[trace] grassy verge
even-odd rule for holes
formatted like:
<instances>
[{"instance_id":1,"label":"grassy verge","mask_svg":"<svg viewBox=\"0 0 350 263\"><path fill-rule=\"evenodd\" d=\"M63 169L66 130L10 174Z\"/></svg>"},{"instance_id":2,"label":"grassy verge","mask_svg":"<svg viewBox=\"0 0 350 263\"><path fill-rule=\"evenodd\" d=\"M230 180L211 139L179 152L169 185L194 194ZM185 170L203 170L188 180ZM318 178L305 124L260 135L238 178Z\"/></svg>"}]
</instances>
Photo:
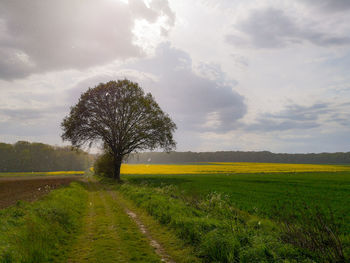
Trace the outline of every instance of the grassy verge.
<instances>
[{"instance_id":1,"label":"grassy verge","mask_svg":"<svg viewBox=\"0 0 350 263\"><path fill-rule=\"evenodd\" d=\"M206 262L313 262L312 255L308 255L307 252L297 248L289 244L281 242L280 236L281 230L277 225L270 221L253 216L233 208L218 195L212 195L208 199L204 199L194 205L189 203L175 195L173 195L174 191L169 186L156 188L144 186L134 186L129 184L125 184L120 187L120 191L126 196L135 202L136 205L144 209L162 224L168 226L176 233L177 237L183 240L195 248L195 253Z\"/></svg>"},{"instance_id":2,"label":"grassy verge","mask_svg":"<svg viewBox=\"0 0 350 263\"><path fill-rule=\"evenodd\" d=\"M68 262L72 263L75 262L79 263L86 262L148 262L150 263L161 262L160 258L156 255L152 248L148 243L145 236L141 233L136 225L123 210L120 206L118 200L114 200L111 194L107 191L97 182L91 181L88 185L88 208L84 217L84 227L82 232L72 249Z\"/></svg>"},{"instance_id":3,"label":"grassy verge","mask_svg":"<svg viewBox=\"0 0 350 263\"><path fill-rule=\"evenodd\" d=\"M19 202L14 206L6 209L0 210L0 262L4 263L17 262L35 263L46 262L64 262L66 255L65 251L72 243L76 233L81 227L81 216L85 210L87 201L87 193L83 186L77 183L73 183L68 187L53 191L47 196L41 200L34 203Z\"/></svg>"},{"instance_id":4,"label":"grassy verge","mask_svg":"<svg viewBox=\"0 0 350 263\"><path fill-rule=\"evenodd\" d=\"M120 206L125 210L129 210L136 214L138 218L145 228L148 236L157 241L165 252L174 261L180 263L190 263L201 262L203 261L196 257L194 252L194 248L187 243L177 237L175 231L174 231L166 226L161 224L154 218L148 214L146 210L138 206L132 201L124 197L121 193L120 189L120 185L116 185L114 181L108 180L103 180L104 185L108 184L108 188L114 189L113 193L116 197Z\"/></svg>"}]
</instances>

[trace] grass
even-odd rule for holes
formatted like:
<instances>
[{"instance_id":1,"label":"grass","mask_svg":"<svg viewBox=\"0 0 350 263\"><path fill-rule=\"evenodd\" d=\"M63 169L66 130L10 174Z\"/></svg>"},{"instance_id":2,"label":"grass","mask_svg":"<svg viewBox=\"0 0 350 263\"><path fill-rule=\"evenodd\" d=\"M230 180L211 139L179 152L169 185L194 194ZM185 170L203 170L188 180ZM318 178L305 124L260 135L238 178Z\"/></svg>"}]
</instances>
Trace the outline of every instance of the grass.
<instances>
[{"instance_id":1,"label":"grass","mask_svg":"<svg viewBox=\"0 0 350 263\"><path fill-rule=\"evenodd\" d=\"M201 262L201 260L194 255L194 248L190 245L185 243L183 240L176 237L176 233L170 229L166 226L159 224L153 217L149 215L146 210L139 207L135 205L135 203L125 197L125 195L121 194L121 186L113 181L111 180L103 180L103 183L108 185L109 188L113 189L117 199L120 205L125 208L135 213L139 219L143 224L147 230L149 235L158 242L170 257L174 261L180 263L190 263Z\"/></svg>"},{"instance_id":2,"label":"grass","mask_svg":"<svg viewBox=\"0 0 350 263\"><path fill-rule=\"evenodd\" d=\"M197 253L209 262L213 261L224 262L300 262L309 260L319 262L346 262L350 255L350 172L342 169L347 166L308 165L305 173L305 165L255 164L243 164L249 173L236 173L243 170L236 164L224 164L218 163L206 164L202 163L193 169L194 164L190 164L187 171L201 171L197 173L178 172L186 165L168 165L167 167L158 165L144 165L145 173L141 175L141 165L137 167L138 174L125 174L121 177L129 183L124 186L124 194L146 210L160 222L175 229L180 237L196 245ZM221 208L212 212L212 207L216 202ZM230 223L232 228L238 229L238 233L230 234ZM262 227L250 222L264 222ZM270 167L269 173L263 170L264 167ZM167 174L172 170L177 174ZM133 167L126 166L131 172ZM149 174L153 170L158 174ZM231 165L231 172L226 169ZM242 251L249 254L243 256ZM300 170L296 172L296 165ZM160 168L164 171L162 175Z\"/></svg>"},{"instance_id":3,"label":"grass","mask_svg":"<svg viewBox=\"0 0 350 263\"><path fill-rule=\"evenodd\" d=\"M66 176L79 175L83 175L86 173L83 171L55 171L53 172L17 172L3 173L5 172L0 173L0 177L7 177L24 176Z\"/></svg>"},{"instance_id":4,"label":"grass","mask_svg":"<svg viewBox=\"0 0 350 263\"><path fill-rule=\"evenodd\" d=\"M158 187L168 185L176 186L179 192L179 195L183 195L190 199L194 200L205 197L215 192L224 196L228 199L231 205L241 210L264 217L274 218L279 207L289 210L304 206L305 203L312 207L317 206L326 211L330 208L334 214L336 220L341 226L342 233L350 235L350 207L349 203L350 193L350 172L322 173L284 173L280 174L276 173L270 174L240 174L220 175L216 174L198 175L126 175L122 176L133 184L140 185L146 184L153 187Z\"/></svg>"},{"instance_id":5,"label":"grass","mask_svg":"<svg viewBox=\"0 0 350 263\"><path fill-rule=\"evenodd\" d=\"M125 184L120 187L120 191L127 197L134 201L136 205L145 210L162 224L172 229L176 236L195 248L195 254L205 262L312 262L312 256L304 253L297 248L289 244L280 242L280 229L277 224L265 219L260 218L238 210L230 206L218 196L214 195L208 199L204 199L197 203L195 207L177 196L173 195L173 191L172 187L153 188L146 186L137 186Z\"/></svg>"},{"instance_id":6,"label":"grass","mask_svg":"<svg viewBox=\"0 0 350 263\"><path fill-rule=\"evenodd\" d=\"M113 199L113 196L98 183L90 182L88 186L89 197L88 201L89 207L84 218L84 228L82 233L72 250L69 262L151 262L161 262L159 258L147 241L146 237L141 233L136 225L123 210L119 203Z\"/></svg>"},{"instance_id":7,"label":"grass","mask_svg":"<svg viewBox=\"0 0 350 263\"><path fill-rule=\"evenodd\" d=\"M92 180L88 182L73 183L67 187L55 190L40 200L32 203L19 201L13 206L0 211L0 263L19 262L31 263L50 262L139 262L161 262L163 257L157 254L155 250L151 245L153 241L157 240L167 252L165 253L178 262L201 262L193 255L191 247L185 246L183 241L176 238L167 228L163 227L142 210L137 208L129 201L123 198L119 191L113 185L103 184ZM140 230L139 222L143 222L147 229L147 235ZM132 211L140 221L135 221L127 212Z\"/></svg>"},{"instance_id":8,"label":"grass","mask_svg":"<svg viewBox=\"0 0 350 263\"><path fill-rule=\"evenodd\" d=\"M37 263L44 262L64 262L67 255L65 253L74 240L75 233L77 233L81 227L81 216L85 210L87 194L84 188L79 183L72 183L71 186L53 191L47 196L41 200L34 203L29 203L20 201L14 206L6 209L0 210L0 262L6 263L15 262Z\"/></svg>"},{"instance_id":9,"label":"grass","mask_svg":"<svg viewBox=\"0 0 350 263\"><path fill-rule=\"evenodd\" d=\"M298 166L299 172L295 172L295 166L251 164L251 172L244 174L236 172L242 171L239 164L202 163L193 169L194 164L187 165L191 171L201 171L194 174L152 174L147 174L151 171L161 171L148 166L146 174L124 174L122 178L126 183L117 185L106 179L103 184L92 180L88 184L74 183L68 187L53 191L42 200L32 203L20 202L15 206L0 211L0 262L160 262L161 258L150 244L150 236L159 242L169 256L177 262L293 262L336 262L341 263L350 261L350 173L332 166L311 166ZM148 230L148 234L142 233L137 222L126 213L127 210L133 211ZM184 166L178 165L168 165L165 170L177 172ZM263 167L270 167L273 171L269 173L263 173ZM245 170L249 170L249 164L242 164Z\"/></svg>"}]
</instances>

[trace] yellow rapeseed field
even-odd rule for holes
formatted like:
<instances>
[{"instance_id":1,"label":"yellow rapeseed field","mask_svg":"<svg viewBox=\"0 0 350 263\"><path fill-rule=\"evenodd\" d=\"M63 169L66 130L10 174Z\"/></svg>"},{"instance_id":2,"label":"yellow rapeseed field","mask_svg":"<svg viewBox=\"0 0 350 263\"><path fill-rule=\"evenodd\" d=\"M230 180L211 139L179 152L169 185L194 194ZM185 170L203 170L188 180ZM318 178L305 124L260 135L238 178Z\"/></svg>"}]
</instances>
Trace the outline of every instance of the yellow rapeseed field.
<instances>
[{"instance_id":1,"label":"yellow rapeseed field","mask_svg":"<svg viewBox=\"0 0 350 263\"><path fill-rule=\"evenodd\" d=\"M187 164L171 164L167 165L161 164L123 164L121 168L121 173L124 174L210 174L221 173L219 174L228 173L255 173L294 172L327 172L350 171L350 166L332 165L295 164L265 163L243 163L209 163Z\"/></svg>"},{"instance_id":2,"label":"yellow rapeseed field","mask_svg":"<svg viewBox=\"0 0 350 263\"><path fill-rule=\"evenodd\" d=\"M56 171L54 172L47 172L44 174L51 175L83 175L84 173L84 171Z\"/></svg>"}]
</instances>

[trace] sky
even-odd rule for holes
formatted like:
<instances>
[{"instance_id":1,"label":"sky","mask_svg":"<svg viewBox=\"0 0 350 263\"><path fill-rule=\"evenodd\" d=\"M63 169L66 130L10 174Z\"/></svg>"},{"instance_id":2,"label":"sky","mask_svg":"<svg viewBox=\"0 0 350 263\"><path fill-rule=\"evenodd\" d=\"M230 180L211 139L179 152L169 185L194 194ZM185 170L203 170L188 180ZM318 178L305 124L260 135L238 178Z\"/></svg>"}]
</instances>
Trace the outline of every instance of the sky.
<instances>
[{"instance_id":1,"label":"sky","mask_svg":"<svg viewBox=\"0 0 350 263\"><path fill-rule=\"evenodd\" d=\"M151 92L163 110L169 114L178 127L175 136L178 151L263 151L292 153L329 152L350 152L350 0L194 0L190 1L184 0L30 0L1 0L0 5L0 141L10 143L22 140L59 145L67 144L62 141L60 123L78 101L80 94L102 82L127 78L138 83L147 92Z\"/></svg>"}]
</instances>

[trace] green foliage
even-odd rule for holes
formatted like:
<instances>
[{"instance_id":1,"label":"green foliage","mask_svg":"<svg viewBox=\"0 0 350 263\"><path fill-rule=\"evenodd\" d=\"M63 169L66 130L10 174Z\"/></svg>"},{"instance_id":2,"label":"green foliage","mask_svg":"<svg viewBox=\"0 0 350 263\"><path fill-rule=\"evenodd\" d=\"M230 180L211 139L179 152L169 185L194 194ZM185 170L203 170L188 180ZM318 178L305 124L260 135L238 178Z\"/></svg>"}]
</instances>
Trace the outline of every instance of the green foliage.
<instances>
[{"instance_id":1,"label":"green foliage","mask_svg":"<svg viewBox=\"0 0 350 263\"><path fill-rule=\"evenodd\" d=\"M123 193L131 199L139 206L145 209L161 223L166 225L174 230L178 237L182 239L196 248L196 253L206 262L314 262L306 256L301 254L298 249L289 244L280 242L280 228L273 222L249 215L233 208L222 198L217 195L200 198L195 202L188 202L187 198L182 198L182 193L177 190L167 186L163 187L135 186L124 184L120 188Z\"/></svg>"},{"instance_id":2,"label":"green foliage","mask_svg":"<svg viewBox=\"0 0 350 263\"><path fill-rule=\"evenodd\" d=\"M303 208L296 207L294 211L282 209L276 210L276 215L283 228L283 234L282 239L286 242L290 243L298 247L306 253L312 253L314 257L318 259L319 262L323 261L328 262L336 262L338 263L347 262L346 258L350 261L350 247L344 242L339 230L339 225L335 222L333 213L331 209L327 212L320 209L318 206L313 208L305 204Z\"/></svg>"},{"instance_id":3,"label":"green foliage","mask_svg":"<svg viewBox=\"0 0 350 263\"><path fill-rule=\"evenodd\" d=\"M113 161L113 156L108 153L104 153L97 158L94 164L94 170L95 174L104 177L108 177L112 178L113 176L113 168L114 170Z\"/></svg>"},{"instance_id":4,"label":"green foliage","mask_svg":"<svg viewBox=\"0 0 350 263\"><path fill-rule=\"evenodd\" d=\"M78 238L70 256L69 262L141 262L158 263L160 260L149 243L145 235L141 233L138 227L129 216L125 212L118 199L113 197L110 191L106 191L101 184L94 182L89 182L87 186L88 192L88 209L84 219L84 230Z\"/></svg>"},{"instance_id":5,"label":"green foliage","mask_svg":"<svg viewBox=\"0 0 350 263\"><path fill-rule=\"evenodd\" d=\"M53 191L46 197L42 200L34 203L18 202L16 206L9 208L0 211L0 262L23 262L34 263L58 261L64 261L64 247L70 245L74 238L74 234L81 228L81 216L85 210L87 194L85 189L80 185L76 183L72 183L69 187Z\"/></svg>"},{"instance_id":6,"label":"green foliage","mask_svg":"<svg viewBox=\"0 0 350 263\"><path fill-rule=\"evenodd\" d=\"M101 83L94 88L89 88L86 92L82 94L77 104L71 108L70 114L65 118L61 124L63 131L62 138L71 142L73 146L79 146L97 141L102 141L107 151L113 155L114 161L114 177L120 181L120 167L123 157L135 151L150 150L161 148L169 151L174 148L176 144L173 138L173 134L176 128L175 124L167 114L163 112L150 93L145 94L139 84L126 80L110 81L106 83Z\"/></svg>"},{"instance_id":7,"label":"green foliage","mask_svg":"<svg viewBox=\"0 0 350 263\"><path fill-rule=\"evenodd\" d=\"M124 177L133 185L143 186L143 194L135 194L136 186L131 186L125 193L159 219L166 218L169 226L179 229L177 233L190 242L194 241L200 254L210 262L348 262L350 255L350 208L348 204L350 188L350 174L346 172L337 173L252 174L212 175L190 175L164 176L158 175L144 176L132 175ZM163 198L164 206L182 201L187 207L180 207L176 209L186 215L186 219L174 224L174 219L182 216L170 216L172 209L168 208L164 211L153 212L151 208L160 206L155 206L154 201ZM192 221L203 217L204 213L206 220L218 220L214 228L200 232L197 227L193 227ZM192 212L192 216L187 214L188 207L197 209L197 213ZM156 193L165 197L154 196ZM262 219L268 217L274 220ZM234 255L236 261L231 261Z\"/></svg>"},{"instance_id":8,"label":"green foliage","mask_svg":"<svg viewBox=\"0 0 350 263\"><path fill-rule=\"evenodd\" d=\"M305 203L312 207L319 206L322 210L329 211L327 207L331 207L334 215L334 220L339 226L340 233L350 235L350 208L349 204L350 182L350 172L324 173L317 172L317 173L250 174L205 175L168 175L164 176L154 175L132 175L123 177L134 184L141 185L146 184L154 187L175 186L181 191L181 195L190 203L196 203L198 199L202 199L209 195L213 195L213 192L220 194L222 198L227 199L231 206L255 215L276 219L276 209L283 211L295 211L303 207Z\"/></svg>"},{"instance_id":9,"label":"green foliage","mask_svg":"<svg viewBox=\"0 0 350 263\"><path fill-rule=\"evenodd\" d=\"M36 172L59 171L79 171L84 170L90 166L93 158L83 151L72 151L71 147L54 147L46 144L38 143L31 143L23 141L18 141L16 144L10 144L0 143L0 172Z\"/></svg>"}]
</instances>

